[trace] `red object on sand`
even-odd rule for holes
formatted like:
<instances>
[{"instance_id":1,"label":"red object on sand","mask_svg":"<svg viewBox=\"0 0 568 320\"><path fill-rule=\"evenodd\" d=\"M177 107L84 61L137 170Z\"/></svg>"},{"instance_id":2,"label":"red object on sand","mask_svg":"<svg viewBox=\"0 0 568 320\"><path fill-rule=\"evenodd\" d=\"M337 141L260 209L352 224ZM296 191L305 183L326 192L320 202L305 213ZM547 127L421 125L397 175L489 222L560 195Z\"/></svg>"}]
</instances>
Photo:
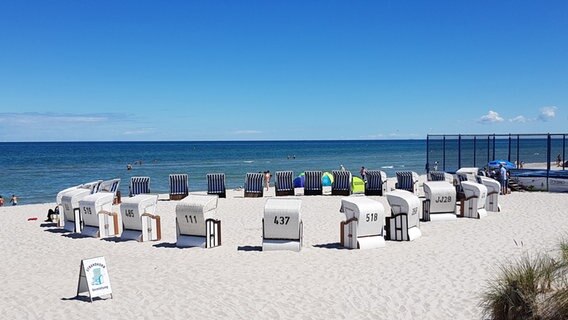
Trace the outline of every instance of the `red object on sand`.
<instances>
[{"instance_id":1,"label":"red object on sand","mask_svg":"<svg viewBox=\"0 0 568 320\"><path fill-rule=\"evenodd\" d=\"M30 221L34 221L38 219L37 217L31 217L26 220Z\"/></svg>"}]
</instances>

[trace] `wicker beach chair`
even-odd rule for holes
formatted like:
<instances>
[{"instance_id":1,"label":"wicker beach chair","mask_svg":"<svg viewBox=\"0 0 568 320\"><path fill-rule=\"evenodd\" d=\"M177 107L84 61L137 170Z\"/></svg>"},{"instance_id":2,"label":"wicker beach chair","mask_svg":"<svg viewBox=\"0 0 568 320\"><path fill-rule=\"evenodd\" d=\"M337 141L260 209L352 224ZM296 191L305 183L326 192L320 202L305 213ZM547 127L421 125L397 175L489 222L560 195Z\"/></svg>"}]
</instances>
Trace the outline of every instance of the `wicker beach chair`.
<instances>
[{"instance_id":1,"label":"wicker beach chair","mask_svg":"<svg viewBox=\"0 0 568 320\"><path fill-rule=\"evenodd\" d=\"M352 249L366 249L382 247L385 245L384 232L385 217L384 210L384 206L378 201L365 197L346 197L341 200L340 212L345 213L345 220L340 222L340 242L342 246Z\"/></svg>"},{"instance_id":2,"label":"wicker beach chair","mask_svg":"<svg viewBox=\"0 0 568 320\"><path fill-rule=\"evenodd\" d=\"M211 248L221 245L221 221L214 218L218 202L218 196L202 195L192 195L185 198L176 205L176 230L177 236L176 247L194 247Z\"/></svg>"},{"instance_id":3,"label":"wicker beach chair","mask_svg":"<svg viewBox=\"0 0 568 320\"><path fill-rule=\"evenodd\" d=\"M285 250L300 251L302 246L303 238L303 225L300 212L301 206L301 199L279 198L271 198L266 201L264 209L264 214L262 222L263 228L263 236L262 251L275 250Z\"/></svg>"},{"instance_id":4,"label":"wicker beach chair","mask_svg":"<svg viewBox=\"0 0 568 320\"><path fill-rule=\"evenodd\" d=\"M129 193L130 197L140 194L149 194L150 192L150 177L131 177L129 188Z\"/></svg>"},{"instance_id":5,"label":"wicker beach chair","mask_svg":"<svg viewBox=\"0 0 568 320\"><path fill-rule=\"evenodd\" d=\"M225 178L225 174L223 173L209 173L208 175L207 173L207 178L208 188L207 193L213 195L217 195L221 198L226 198Z\"/></svg>"},{"instance_id":6,"label":"wicker beach chair","mask_svg":"<svg viewBox=\"0 0 568 320\"><path fill-rule=\"evenodd\" d=\"M396 172L397 180L396 189L399 189L408 191L413 193L416 194L418 190L418 174L414 172L410 171L399 171L401 172Z\"/></svg>"},{"instance_id":7,"label":"wicker beach chair","mask_svg":"<svg viewBox=\"0 0 568 320\"><path fill-rule=\"evenodd\" d=\"M322 171L305 171L304 196L305 195L322 195L323 193L322 180Z\"/></svg>"},{"instance_id":8,"label":"wicker beach chair","mask_svg":"<svg viewBox=\"0 0 568 320\"><path fill-rule=\"evenodd\" d=\"M337 170L332 171L333 178L333 182L331 187L331 191L332 195L342 195L347 196L351 195L352 190L351 189L352 176L351 172L347 171Z\"/></svg>"},{"instance_id":9,"label":"wicker beach chair","mask_svg":"<svg viewBox=\"0 0 568 320\"><path fill-rule=\"evenodd\" d=\"M169 174L169 200L180 200L188 196L189 192L188 183L189 181L188 174Z\"/></svg>"},{"instance_id":10,"label":"wicker beach chair","mask_svg":"<svg viewBox=\"0 0 568 320\"><path fill-rule=\"evenodd\" d=\"M377 195L382 196L386 193L387 189L387 177L386 172L378 170L368 170L366 175L367 181L365 188L365 195Z\"/></svg>"},{"instance_id":11,"label":"wicker beach chair","mask_svg":"<svg viewBox=\"0 0 568 320\"><path fill-rule=\"evenodd\" d=\"M244 197L263 197L263 181L264 175L261 173L247 173L246 176L244 186Z\"/></svg>"},{"instance_id":12,"label":"wicker beach chair","mask_svg":"<svg viewBox=\"0 0 568 320\"><path fill-rule=\"evenodd\" d=\"M285 196L294 195L295 193L294 185L293 180L293 171L277 171L275 178L275 196Z\"/></svg>"},{"instance_id":13,"label":"wicker beach chair","mask_svg":"<svg viewBox=\"0 0 568 320\"><path fill-rule=\"evenodd\" d=\"M135 240L140 242L149 241L156 241L161 239L161 223L160 216L155 214L158 199L158 195L139 194L125 199L124 199L120 206L120 208L123 230L120 237L125 240Z\"/></svg>"}]
</instances>

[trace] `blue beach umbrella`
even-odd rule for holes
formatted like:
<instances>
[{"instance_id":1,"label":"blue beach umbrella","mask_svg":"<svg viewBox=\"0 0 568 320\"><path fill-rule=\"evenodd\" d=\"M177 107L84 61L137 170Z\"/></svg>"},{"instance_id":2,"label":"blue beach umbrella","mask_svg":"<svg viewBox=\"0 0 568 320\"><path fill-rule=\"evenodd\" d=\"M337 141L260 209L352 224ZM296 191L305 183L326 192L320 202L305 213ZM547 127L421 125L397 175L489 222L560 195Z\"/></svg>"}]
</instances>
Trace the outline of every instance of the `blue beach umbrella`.
<instances>
[{"instance_id":1,"label":"blue beach umbrella","mask_svg":"<svg viewBox=\"0 0 568 320\"><path fill-rule=\"evenodd\" d=\"M507 169L515 169L516 167L514 164L506 160L493 160L488 163L488 167L493 169L494 168L499 168L501 164Z\"/></svg>"},{"instance_id":2,"label":"blue beach umbrella","mask_svg":"<svg viewBox=\"0 0 568 320\"><path fill-rule=\"evenodd\" d=\"M294 179L293 182L295 188L300 188L304 187L305 179L305 177L303 173L299 176Z\"/></svg>"},{"instance_id":3,"label":"blue beach umbrella","mask_svg":"<svg viewBox=\"0 0 568 320\"><path fill-rule=\"evenodd\" d=\"M322 186L331 186L333 182L333 175L328 172L324 172L322 176Z\"/></svg>"}]
</instances>

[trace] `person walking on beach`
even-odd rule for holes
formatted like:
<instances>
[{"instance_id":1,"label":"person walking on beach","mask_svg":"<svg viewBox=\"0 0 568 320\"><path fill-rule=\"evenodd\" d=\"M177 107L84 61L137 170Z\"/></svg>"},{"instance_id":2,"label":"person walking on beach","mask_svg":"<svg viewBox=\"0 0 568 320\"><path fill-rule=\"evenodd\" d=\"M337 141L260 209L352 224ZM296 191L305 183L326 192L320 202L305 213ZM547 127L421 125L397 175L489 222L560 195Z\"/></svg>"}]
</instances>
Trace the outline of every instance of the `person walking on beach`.
<instances>
[{"instance_id":1,"label":"person walking on beach","mask_svg":"<svg viewBox=\"0 0 568 320\"><path fill-rule=\"evenodd\" d=\"M360 173L362 180L366 182L366 178L367 170L364 166L362 166L360 172Z\"/></svg>"},{"instance_id":2,"label":"person walking on beach","mask_svg":"<svg viewBox=\"0 0 568 320\"><path fill-rule=\"evenodd\" d=\"M500 167L500 176L501 190L503 195L506 195L508 192L508 182L507 171L504 165L501 164Z\"/></svg>"},{"instance_id":3,"label":"person walking on beach","mask_svg":"<svg viewBox=\"0 0 568 320\"><path fill-rule=\"evenodd\" d=\"M0 194L0 206L3 206L4 204L4 200L2 196Z\"/></svg>"},{"instance_id":4,"label":"person walking on beach","mask_svg":"<svg viewBox=\"0 0 568 320\"><path fill-rule=\"evenodd\" d=\"M264 181L266 189L267 192L269 189L270 182L271 176L271 175L269 170L268 170L264 172Z\"/></svg>"},{"instance_id":5,"label":"person walking on beach","mask_svg":"<svg viewBox=\"0 0 568 320\"><path fill-rule=\"evenodd\" d=\"M341 164L340 165L340 171L346 171L345 167Z\"/></svg>"},{"instance_id":6,"label":"person walking on beach","mask_svg":"<svg viewBox=\"0 0 568 320\"><path fill-rule=\"evenodd\" d=\"M12 195L11 200L10 198L10 202L11 202L13 206L17 205L18 199L16 195Z\"/></svg>"},{"instance_id":7,"label":"person walking on beach","mask_svg":"<svg viewBox=\"0 0 568 320\"><path fill-rule=\"evenodd\" d=\"M557 155L557 159L556 161L557 167L560 167L562 163L562 159L561 154L559 154Z\"/></svg>"}]
</instances>

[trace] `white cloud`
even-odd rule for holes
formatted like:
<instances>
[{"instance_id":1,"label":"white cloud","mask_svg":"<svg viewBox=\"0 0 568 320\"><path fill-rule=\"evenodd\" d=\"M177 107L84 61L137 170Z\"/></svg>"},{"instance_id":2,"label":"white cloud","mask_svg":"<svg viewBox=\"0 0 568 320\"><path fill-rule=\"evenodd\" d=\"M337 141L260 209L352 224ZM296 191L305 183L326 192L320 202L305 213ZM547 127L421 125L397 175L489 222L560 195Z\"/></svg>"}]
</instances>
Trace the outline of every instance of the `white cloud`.
<instances>
[{"instance_id":1,"label":"white cloud","mask_svg":"<svg viewBox=\"0 0 568 320\"><path fill-rule=\"evenodd\" d=\"M503 122L504 120L497 112L490 110L487 115L482 116L478 121L479 122L485 124L492 123Z\"/></svg>"},{"instance_id":2,"label":"white cloud","mask_svg":"<svg viewBox=\"0 0 568 320\"><path fill-rule=\"evenodd\" d=\"M548 121L554 118L555 118L556 114L557 107L553 106L548 106L550 107L544 107L540 109L539 120L544 121Z\"/></svg>"},{"instance_id":3,"label":"white cloud","mask_svg":"<svg viewBox=\"0 0 568 320\"><path fill-rule=\"evenodd\" d=\"M101 114L68 114L46 113L0 113L0 122L5 122L13 124L32 124L59 123L63 122L70 123L88 123L103 122L109 120L109 116Z\"/></svg>"},{"instance_id":4,"label":"white cloud","mask_svg":"<svg viewBox=\"0 0 568 320\"><path fill-rule=\"evenodd\" d=\"M139 129L131 130L123 132L124 135L140 135L149 133L155 130L153 129L155 128L141 128L143 129Z\"/></svg>"},{"instance_id":5,"label":"white cloud","mask_svg":"<svg viewBox=\"0 0 568 320\"><path fill-rule=\"evenodd\" d=\"M521 123L525 123L530 120L525 117L521 115L520 115L518 116L517 116L511 119L508 120L511 122Z\"/></svg>"},{"instance_id":6,"label":"white cloud","mask_svg":"<svg viewBox=\"0 0 568 320\"><path fill-rule=\"evenodd\" d=\"M263 132L256 130L236 130L238 131L234 131L233 134L240 135L244 135L259 134Z\"/></svg>"}]
</instances>

